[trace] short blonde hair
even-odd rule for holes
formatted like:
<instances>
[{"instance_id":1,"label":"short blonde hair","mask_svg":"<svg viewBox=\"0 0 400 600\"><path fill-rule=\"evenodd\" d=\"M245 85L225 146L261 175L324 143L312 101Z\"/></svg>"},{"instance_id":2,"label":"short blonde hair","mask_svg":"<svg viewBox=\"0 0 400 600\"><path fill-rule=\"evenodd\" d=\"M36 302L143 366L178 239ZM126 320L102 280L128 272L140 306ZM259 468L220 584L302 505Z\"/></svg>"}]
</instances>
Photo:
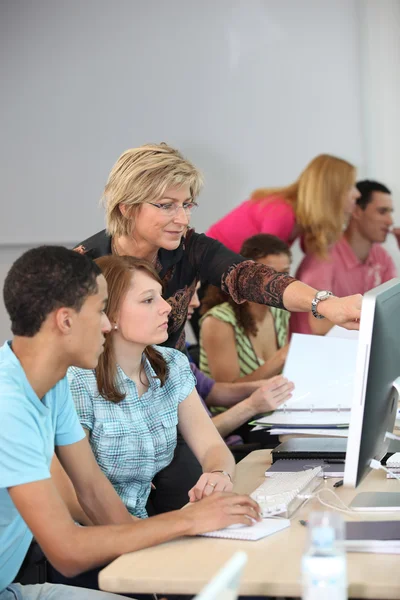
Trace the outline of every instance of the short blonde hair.
<instances>
[{"instance_id":1,"label":"short blonde hair","mask_svg":"<svg viewBox=\"0 0 400 600\"><path fill-rule=\"evenodd\" d=\"M189 186L192 199L197 197L203 185L203 179L197 168L182 156L180 152L164 143L159 144L149 144L125 151L118 159L111 171L103 195L103 200L106 210L106 225L108 234L113 236L130 235L132 226L131 221L135 208L144 203L152 201L157 202L163 195L168 187L179 187L185 185ZM120 208L121 204L126 206L128 210L127 216L122 215Z\"/></svg>"},{"instance_id":2,"label":"short blonde hair","mask_svg":"<svg viewBox=\"0 0 400 600\"><path fill-rule=\"evenodd\" d=\"M345 197L351 187L355 185L356 179L356 170L354 166L345 160L326 154L321 154L313 159L307 166L295 183L283 188L267 188L255 190L251 198L255 201L267 201L268 196L279 195L292 204L295 210L297 223L302 229L306 251L315 254L321 258L325 258L329 247L341 237L345 223Z\"/></svg>"}]
</instances>

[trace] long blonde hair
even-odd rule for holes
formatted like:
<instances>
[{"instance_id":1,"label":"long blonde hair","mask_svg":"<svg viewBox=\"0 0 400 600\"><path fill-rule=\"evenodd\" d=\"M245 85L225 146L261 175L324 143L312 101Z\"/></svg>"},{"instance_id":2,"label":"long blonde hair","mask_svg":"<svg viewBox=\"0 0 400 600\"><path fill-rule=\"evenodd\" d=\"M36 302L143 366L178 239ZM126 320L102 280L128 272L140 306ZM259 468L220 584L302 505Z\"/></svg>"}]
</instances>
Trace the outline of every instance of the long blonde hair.
<instances>
[{"instance_id":1,"label":"long blonde hair","mask_svg":"<svg viewBox=\"0 0 400 600\"><path fill-rule=\"evenodd\" d=\"M297 223L302 229L306 251L315 254L321 258L325 257L329 246L336 242L342 233L345 222L345 195L356 182L356 171L354 166L345 160L327 154L323 154L314 158L303 171L297 181L285 187L277 188L263 188L255 190L250 199L259 202L268 202L270 196L279 196L292 205L295 211Z\"/></svg>"},{"instance_id":2,"label":"long blonde hair","mask_svg":"<svg viewBox=\"0 0 400 600\"><path fill-rule=\"evenodd\" d=\"M185 158L179 151L164 143L159 144L148 144L140 147L127 150L120 156L110 172L104 191L102 199L106 210L106 224L107 232L112 236L130 235L132 227L132 218L136 209L145 202L157 202L163 195L168 187L179 187L188 184L192 200L197 197L203 185L203 179L197 168ZM119 209L122 204L128 208L127 215L123 215Z\"/></svg>"}]
</instances>

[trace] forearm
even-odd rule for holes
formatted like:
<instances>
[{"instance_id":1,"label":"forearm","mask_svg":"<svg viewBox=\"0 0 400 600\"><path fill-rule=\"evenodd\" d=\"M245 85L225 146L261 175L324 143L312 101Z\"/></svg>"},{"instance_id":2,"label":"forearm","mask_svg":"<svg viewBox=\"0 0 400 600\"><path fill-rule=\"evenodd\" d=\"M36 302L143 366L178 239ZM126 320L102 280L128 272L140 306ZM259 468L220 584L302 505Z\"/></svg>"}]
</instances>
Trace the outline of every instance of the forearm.
<instances>
[{"instance_id":1,"label":"forearm","mask_svg":"<svg viewBox=\"0 0 400 600\"><path fill-rule=\"evenodd\" d=\"M59 461L56 455L54 455L51 466L51 473L52 479L72 518L77 522L83 525L91 525L93 524L91 520L85 512L79 502L74 487L72 483Z\"/></svg>"},{"instance_id":2,"label":"forearm","mask_svg":"<svg viewBox=\"0 0 400 600\"><path fill-rule=\"evenodd\" d=\"M101 477L97 478L95 487L88 485L82 492L77 494L79 502L94 525L109 525L132 524L132 517L128 511L111 484L103 473Z\"/></svg>"},{"instance_id":3,"label":"forearm","mask_svg":"<svg viewBox=\"0 0 400 600\"><path fill-rule=\"evenodd\" d=\"M255 415L254 410L248 400L246 399L227 410L213 417L212 420L218 431L222 437L226 437L233 431L251 419Z\"/></svg>"},{"instance_id":4,"label":"forearm","mask_svg":"<svg viewBox=\"0 0 400 600\"><path fill-rule=\"evenodd\" d=\"M235 468L235 463L234 458L222 439L220 443L210 446L204 454L200 461L201 466L204 473L208 473L219 470L222 471L226 471L231 477L233 479Z\"/></svg>"},{"instance_id":5,"label":"forearm","mask_svg":"<svg viewBox=\"0 0 400 600\"><path fill-rule=\"evenodd\" d=\"M189 534L191 524L190 519L186 519L185 511L174 511L148 519L139 519L133 523L131 519L128 525L114 525L94 527L79 527L75 525L68 530L63 538L59 556L42 548L57 569L65 575L71 577L88 570L107 564L122 554L132 552L152 546Z\"/></svg>"},{"instance_id":6,"label":"forearm","mask_svg":"<svg viewBox=\"0 0 400 600\"><path fill-rule=\"evenodd\" d=\"M215 383L205 400L208 406L232 407L252 394L263 383L259 381L255 381L245 382L239 381L233 384L231 383L215 382Z\"/></svg>"},{"instance_id":7,"label":"forearm","mask_svg":"<svg viewBox=\"0 0 400 600\"><path fill-rule=\"evenodd\" d=\"M299 281L295 281L287 286L283 294L283 301L285 309L291 312L310 312L312 300L314 299L317 290Z\"/></svg>"},{"instance_id":8,"label":"forearm","mask_svg":"<svg viewBox=\"0 0 400 600\"><path fill-rule=\"evenodd\" d=\"M75 490L72 496L72 493L65 501L72 518L78 523L82 525L89 526L94 524L93 520L91 519L82 507L76 495Z\"/></svg>"},{"instance_id":9,"label":"forearm","mask_svg":"<svg viewBox=\"0 0 400 600\"><path fill-rule=\"evenodd\" d=\"M254 303L263 304L279 308L287 308L287 310L306 310L308 309L298 308L290 309L285 303L284 298L287 289L293 285L296 281L294 278L284 273L278 273L270 267L249 260L237 264L224 273L221 279L221 289L232 297L236 303L241 303L246 300ZM293 290L289 295L289 299L293 294ZM302 295L301 290L299 293L301 299Z\"/></svg>"},{"instance_id":10,"label":"forearm","mask_svg":"<svg viewBox=\"0 0 400 600\"><path fill-rule=\"evenodd\" d=\"M268 379L277 375L281 373L283 368L284 364L277 352L273 357L266 361L266 362L251 373L247 375L238 378L234 380L235 384L240 383L238 382L247 384L253 382L257 382L262 379Z\"/></svg>"},{"instance_id":11,"label":"forearm","mask_svg":"<svg viewBox=\"0 0 400 600\"><path fill-rule=\"evenodd\" d=\"M311 330L311 333L315 335L324 335L333 327L333 323L327 319L323 319L321 320L317 319L310 313L308 316L309 325Z\"/></svg>"}]
</instances>

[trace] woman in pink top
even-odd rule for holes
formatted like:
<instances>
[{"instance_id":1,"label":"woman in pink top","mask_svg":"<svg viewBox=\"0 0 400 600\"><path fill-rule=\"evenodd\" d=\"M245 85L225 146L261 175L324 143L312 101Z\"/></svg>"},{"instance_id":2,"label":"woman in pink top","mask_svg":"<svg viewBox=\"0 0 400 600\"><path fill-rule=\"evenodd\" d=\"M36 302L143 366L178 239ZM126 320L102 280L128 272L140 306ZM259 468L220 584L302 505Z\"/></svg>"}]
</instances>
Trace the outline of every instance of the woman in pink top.
<instances>
[{"instance_id":1,"label":"woman in pink top","mask_svg":"<svg viewBox=\"0 0 400 600\"><path fill-rule=\"evenodd\" d=\"M256 234L263 233L273 234L290 244L301 234L303 241L303 246L307 253L311 253L322 257L326 255L327 248L341 236L346 219L350 214L358 194L355 186L356 174L355 167L343 159L323 154L313 159L301 174L297 181L287 187L256 190L249 199L234 209L210 228L206 233L232 250L238 253L244 240Z\"/></svg>"}]
</instances>

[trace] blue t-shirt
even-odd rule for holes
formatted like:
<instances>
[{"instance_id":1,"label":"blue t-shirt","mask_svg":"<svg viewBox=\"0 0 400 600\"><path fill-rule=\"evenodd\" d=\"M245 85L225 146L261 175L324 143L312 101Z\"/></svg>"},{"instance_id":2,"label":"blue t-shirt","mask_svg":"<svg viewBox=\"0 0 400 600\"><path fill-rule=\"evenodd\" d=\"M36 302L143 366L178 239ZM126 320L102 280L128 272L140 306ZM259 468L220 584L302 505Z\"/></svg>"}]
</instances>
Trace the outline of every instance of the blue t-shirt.
<instances>
[{"instance_id":1,"label":"blue t-shirt","mask_svg":"<svg viewBox=\"0 0 400 600\"><path fill-rule=\"evenodd\" d=\"M66 376L60 381L40 400L32 388L19 361L12 351L10 342L6 342L0 349L0 592L13 581L23 561L32 539L32 534L15 507L8 492L9 487L50 478L50 466L55 446L76 443L84 438L84 433L77 417Z\"/></svg>"}]
</instances>

